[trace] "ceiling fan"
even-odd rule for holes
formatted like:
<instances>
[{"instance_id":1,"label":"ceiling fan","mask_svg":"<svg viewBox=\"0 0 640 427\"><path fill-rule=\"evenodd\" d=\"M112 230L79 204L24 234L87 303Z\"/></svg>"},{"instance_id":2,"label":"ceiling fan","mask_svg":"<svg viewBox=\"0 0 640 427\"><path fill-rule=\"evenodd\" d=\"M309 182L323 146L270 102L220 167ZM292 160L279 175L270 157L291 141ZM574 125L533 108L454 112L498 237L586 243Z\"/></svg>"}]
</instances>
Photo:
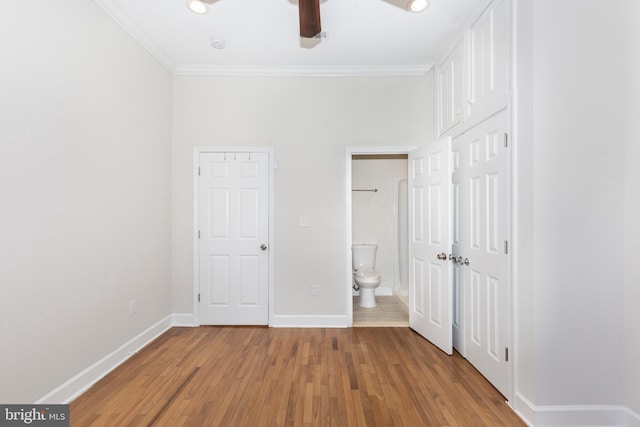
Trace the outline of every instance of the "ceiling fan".
<instances>
[{"instance_id":1,"label":"ceiling fan","mask_svg":"<svg viewBox=\"0 0 640 427\"><path fill-rule=\"evenodd\" d=\"M298 0L299 6L300 36L306 38L312 38L321 32L320 4L320 0Z\"/></svg>"},{"instance_id":2,"label":"ceiling fan","mask_svg":"<svg viewBox=\"0 0 640 427\"><path fill-rule=\"evenodd\" d=\"M304 38L312 38L321 33L320 0L298 0L299 12L300 36ZM192 12L199 14L207 13L209 4L216 0L187 0L187 5ZM400 2L404 2L409 1L406 5L408 9L414 12L418 12L424 10L429 4L429 0L384 0L393 4Z\"/></svg>"},{"instance_id":3,"label":"ceiling fan","mask_svg":"<svg viewBox=\"0 0 640 427\"><path fill-rule=\"evenodd\" d=\"M298 0L299 8L300 36L306 38L312 38L321 32L320 7L320 0ZM187 0L187 7L193 12L197 14L204 14L208 12L209 4L213 3L216 0Z\"/></svg>"},{"instance_id":4,"label":"ceiling fan","mask_svg":"<svg viewBox=\"0 0 640 427\"><path fill-rule=\"evenodd\" d=\"M320 0L298 0L299 7L300 37L313 38L321 32L320 5ZM429 0L384 0L402 8L406 8L412 12L421 12L429 6Z\"/></svg>"}]
</instances>

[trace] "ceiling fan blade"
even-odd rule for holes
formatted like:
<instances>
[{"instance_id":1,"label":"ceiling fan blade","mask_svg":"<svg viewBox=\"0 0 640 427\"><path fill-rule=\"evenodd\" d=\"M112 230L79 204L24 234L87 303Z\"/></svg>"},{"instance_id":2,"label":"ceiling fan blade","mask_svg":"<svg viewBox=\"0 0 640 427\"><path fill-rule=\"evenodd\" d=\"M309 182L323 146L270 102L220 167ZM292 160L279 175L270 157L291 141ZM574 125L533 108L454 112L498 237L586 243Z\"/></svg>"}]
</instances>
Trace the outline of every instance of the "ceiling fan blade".
<instances>
[{"instance_id":1,"label":"ceiling fan blade","mask_svg":"<svg viewBox=\"0 0 640 427\"><path fill-rule=\"evenodd\" d=\"M299 0L300 36L307 38L312 38L321 32L320 5L320 0Z\"/></svg>"}]
</instances>

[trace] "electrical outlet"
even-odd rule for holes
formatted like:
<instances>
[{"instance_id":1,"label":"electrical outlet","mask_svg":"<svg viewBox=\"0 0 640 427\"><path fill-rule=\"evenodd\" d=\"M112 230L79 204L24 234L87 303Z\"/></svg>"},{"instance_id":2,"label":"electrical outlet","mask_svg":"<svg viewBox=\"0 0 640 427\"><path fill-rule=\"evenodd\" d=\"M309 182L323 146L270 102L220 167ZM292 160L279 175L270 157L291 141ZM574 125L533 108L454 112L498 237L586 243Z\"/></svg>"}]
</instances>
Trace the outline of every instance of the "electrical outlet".
<instances>
[{"instance_id":1,"label":"electrical outlet","mask_svg":"<svg viewBox=\"0 0 640 427\"><path fill-rule=\"evenodd\" d=\"M135 300L131 300L129 304L129 314L131 315L135 314L136 310L136 300L134 299Z\"/></svg>"},{"instance_id":2,"label":"electrical outlet","mask_svg":"<svg viewBox=\"0 0 640 427\"><path fill-rule=\"evenodd\" d=\"M299 217L299 226L302 227L311 227L311 221L310 216L304 215Z\"/></svg>"},{"instance_id":3,"label":"electrical outlet","mask_svg":"<svg viewBox=\"0 0 640 427\"><path fill-rule=\"evenodd\" d=\"M317 285L312 285L311 290L312 297L313 296L318 296L319 294L319 286Z\"/></svg>"}]
</instances>

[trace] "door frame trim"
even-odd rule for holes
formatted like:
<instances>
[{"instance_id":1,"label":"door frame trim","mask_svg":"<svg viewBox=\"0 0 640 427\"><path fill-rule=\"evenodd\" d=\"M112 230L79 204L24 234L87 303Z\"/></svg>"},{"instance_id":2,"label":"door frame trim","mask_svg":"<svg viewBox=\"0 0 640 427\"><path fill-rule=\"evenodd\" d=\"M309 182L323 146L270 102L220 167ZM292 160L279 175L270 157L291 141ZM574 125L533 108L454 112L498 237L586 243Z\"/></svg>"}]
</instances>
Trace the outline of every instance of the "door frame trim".
<instances>
[{"instance_id":1,"label":"door frame trim","mask_svg":"<svg viewBox=\"0 0 640 427\"><path fill-rule=\"evenodd\" d=\"M346 147L345 152L345 195L346 217L346 244L345 248L346 258L345 284L346 294L346 327L353 327L353 308L352 285L352 262L351 255L352 235L353 231L352 226L352 160L353 155L382 154L409 154L410 151L415 150L418 146L364 146L360 147Z\"/></svg>"},{"instance_id":2,"label":"door frame trim","mask_svg":"<svg viewBox=\"0 0 640 427\"><path fill-rule=\"evenodd\" d=\"M193 217L192 228L193 262L192 298L193 306L193 326L200 326L200 314L198 298L198 294L200 290L199 276L200 264L200 248L198 235L199 227L199 208L200 204L199 193L199 176L198 171L200 154L205 153L244 153L248 152L261 153L266 153L268 156L268 198L269 202L268 215L268 244L269 248L268 255L268 264L269 268L268 281L268 325L272 327L273 321L273 306L274 291L273 293L274 257L273 255L275 246L274 229L273 218L274 220L274 167L273 148L269 147L214 147L201 146L193 148L192 178L193 180Z\"/></svg>"}]
</instances>

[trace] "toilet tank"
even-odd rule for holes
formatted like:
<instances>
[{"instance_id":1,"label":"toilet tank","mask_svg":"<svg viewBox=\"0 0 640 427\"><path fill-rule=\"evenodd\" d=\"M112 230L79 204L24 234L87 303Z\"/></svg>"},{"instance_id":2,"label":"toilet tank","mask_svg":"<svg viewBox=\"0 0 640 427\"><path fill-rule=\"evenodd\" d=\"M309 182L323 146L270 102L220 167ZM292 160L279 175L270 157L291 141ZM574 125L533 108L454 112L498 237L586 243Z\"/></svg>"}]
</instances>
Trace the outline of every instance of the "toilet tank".
<instances>
[{"instance_id":1,"label":"toilet tank","mask_svg":"<svg viewBox=\"0 0 640 427\"><path fill-rule=\"evenodd\" d=\"M353 244L352 247L352 266L354 270L366 269L373 270L375 269L376 252L378 245L376 244Z\"/></svg>"}]
</instances>

